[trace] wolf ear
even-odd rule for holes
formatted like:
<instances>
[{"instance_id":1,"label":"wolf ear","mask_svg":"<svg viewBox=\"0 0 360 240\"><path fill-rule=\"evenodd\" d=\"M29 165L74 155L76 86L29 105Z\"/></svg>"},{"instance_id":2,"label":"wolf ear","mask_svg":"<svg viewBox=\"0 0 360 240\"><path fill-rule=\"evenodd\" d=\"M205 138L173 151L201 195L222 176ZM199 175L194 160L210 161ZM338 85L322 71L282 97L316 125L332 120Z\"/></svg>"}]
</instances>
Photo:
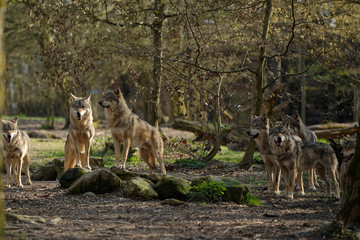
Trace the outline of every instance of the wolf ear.
<instances>
[{"instance_id":1,"label":"wolf ear","mask_svg":"<svg viewBox=\"0 0 360 240\"><path fill-rule=\"evenodd\" d=\"M85 99L89 102L90 102L91 94L90 92L90 95Z\"/></svg>"},{"instance_id":2,"label":"wolf ear","mask_svg":"<svg viewBox=\"0 0 360 240\"><path fill-rule=\"evenodd\" d=\"M251 112L250 114L251 120L251 121L257 117Z\"/></svg>"},{"instance_id":3,"label":"wolf ear","mask_svg":"<svg viewBox=\"0 0 360 240\"><path fill-rule=\"evenodd\" d=\"M70 92L70 94L72 102L76 100L78 98Z\"/></svg>"},{"instance_id":4,"label":"wolf ear","mask_svg":"<svg viewBox=\"0 0 360 240\"><path fill-rule=\"evenodd\" d=\"M15 118L10 121L13 122L15 124L17 124L18 120L18 116L15 117Z\"/></svg>"},{"instance_id":5,"label":"wolf ear","mask_svg":"<svg viewBox=\"0 0 360 240\"><path fill-rule=\"evenodd\" d=\"M301 121L301 118L298 111L296 110L294 115L293 118L299 122Z\"/></svg>"},{"instance_id":6,"label":"wolf ear","mask_svg":"<svg viewBox=\"0 0 360 240\"><path fill-rule=\"evenodd\" d=\"M264 114L259 118L264 122L266 122L268 118L266 114Z\"/></svg>"},{"instance_id":7,"label":"wolf ear","mask_svg":"<svg viewBox=\"0 0 360 240\"><path fill-rule=\"evenodd\" d=\"M114 90L114 92L120 99L122 92L121 94L121 90L119 86Z\"/></svg>"}]
</instances>

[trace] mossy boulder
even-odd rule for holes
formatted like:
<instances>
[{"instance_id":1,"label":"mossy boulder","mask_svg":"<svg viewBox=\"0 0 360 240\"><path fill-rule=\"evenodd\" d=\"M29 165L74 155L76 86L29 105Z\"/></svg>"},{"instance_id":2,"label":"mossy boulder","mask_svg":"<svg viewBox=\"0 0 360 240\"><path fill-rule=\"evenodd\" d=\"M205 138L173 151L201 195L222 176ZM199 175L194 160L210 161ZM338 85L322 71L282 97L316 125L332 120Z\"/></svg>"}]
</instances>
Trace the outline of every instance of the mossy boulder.
<instances>
[{"instance_id":1,"label":"mossy boulder","mask_svg":"<svg viewBox=\"0 0 360 240\"><path fill-rule=\"evenodd\" d=\"M61 158L57 158L52 161L44 165L42 165L38 166L35 172L31 175L31 179L35 181L53 181L60 178L61 174L62 173L64 168L63 165L63 159Z\"/></svg>"},{"instance_id":2,"label":"mossy boulder","mask_svg":"<svg viewBox=\"0 0 360 240\"><path fill-rule=\"evenodd\" d=\"M86 172L84 169L83 169L79 167L77 167L69 169L62 174L59 179L59 184L60 182L61 187L65 188L69 188L73 183L87 173Z\"/></svg>"},{"instance_id":3,"label":"mossy boulder","mask_svg":"<svg viewBox=\"0 0 360 240\"><path fill-rule=\"evenodd\" d=\"M191 189L189 181L183 179L168 175L164 175L160 180L155 186L154 188L158 193L161 200L170 198L174 198L180 200L187 200L189 197L190 189Z\"/></svg>"},{"instance_id":4,"label":"mossy boulder","mask_svg":"<svg viewBox=\"0 0 360 240\"><path fill-rule=\"evenodd\" d=\"M133 172L128 170L113 166L110 170L115 174L122 180L124 181L128 181L132 178L137 177L139 177L147 179L151 181L155 184L163 177L161 176L163 175L154 173L155 174L141 173Z\"/></svg>"},{"instance_id":5,"label":"mossy boulder","mask_svg":"<svg viewBox=\"0 0 360 240\"><path fill-rule=\"evenodd\" d=\"M136 198L147 199L145 200L153 199L157 199L159 198L158 193L154 190L152 182L146 179L139 177L135 177L133 178L132 178L125 184L124 189L124 195L125 197Z\"/></svg>"},{"instance_id":6,"label":"mossy boulder","mask_svg":"<svg viewBox=\"0 0 360 240\"><path fill-rule=\"evenodd\" d=\"M203 181L210 182L221 182L226 189L224 192L223 199L227 201L231 201L239 204L246 203L247 201L247 195L250 191L249 187L243 184L239 181L235 179L227 177L223 177L213 176L209 175L211 176L206 176L194 179L191 184L191 186L196 186L200 185Z\"/></svg>"},{"instance_id":7,"label":"mossy boulder","mask_svg":"<svg viewBox=\"0 0 360 240\"><path fill-rule=\"evenodd\" d=\"M104 169L99 169L88 173L80 178L69 188L68 192L71 194L82 194L88 192L92 192L96 194L101 194L111 192L121 187L121 179L116 176L115 174L108 170Z\"/></svg>"}]
</instances>

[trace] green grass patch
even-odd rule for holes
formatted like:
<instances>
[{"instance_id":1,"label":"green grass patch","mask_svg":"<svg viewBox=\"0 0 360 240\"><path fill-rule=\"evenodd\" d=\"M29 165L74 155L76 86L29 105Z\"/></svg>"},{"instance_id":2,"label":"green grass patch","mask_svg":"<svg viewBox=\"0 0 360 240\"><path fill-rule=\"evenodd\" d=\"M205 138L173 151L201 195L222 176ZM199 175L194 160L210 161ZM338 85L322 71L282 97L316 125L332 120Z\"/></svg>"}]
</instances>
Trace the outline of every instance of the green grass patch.
<instances>
[{"instance_id":1,"label":"green grass patch","mask_svg":"<svg viewBox=\"0 0 360 240\"><path fill-rule=\"evenodd\" d=\"M214 156L214 160L216 160L229 163L239 163L243 157L245 152L243 151L234 151L230 150L225 146L221 146L221 151L217 153L215 157Z\"/></svg>"},{"instance_id":2,"label":"green grass patch","mask_svg":"<svg viewBox=\"0 0 360 240\"><path fill-rule=\"evenodd\" d=\"M253 195L249 192L248 192L246 197L247 199L247 204L253 206L261 206L261 202L260 199Z\"/></svg>"},{"instance_id":3,"label":"green grass patch","mask_svg":"<svg viewBox=\"0 0 360 240\"><path fill-rule=\"evenodd\" d=\"M204 181L199 185L191 187L194 191L199 192L206 196L209 201L214 202L221 201L223 200L223 196L226 190L226 189L223 182L218 182L212 181L208 182Z\"/></svg>"},{"instance_id":4,"label":"green grass patch","mask_svg":"<svg viewBox=\"0 0 360 240\"><path fill-rule=\"evenodd\" d=\"M322 139L318 139L317 142L322 142L323 143L330 144L329 140L327 139L320 138Z\"/></svg>"},{"instance_id":5,"label":"green grass patch","mask_svg":"<svg viewBox=\"0 0 360 240\"><path fill-rule=\"evenodd\" d=\"M206 166L206 163L198 160L190 159L178 159L180 160L176 160L173 164L177 166L178 167L182 168L184 167L192 169L200 169Z\"/></svg>"},{"instance_id":6,"label":"green grass patch","mask_svg":"<svg viewBox=\"0 0 360 240\"><path fill-rule=\"evenodd\" d=\"M47 117L36 117L28 116L24 114L18 114L19 120L35 120L46 121L47 119ZM65 118L61 117L52 116L53 119L54 117L54 121L58 122L62 122L65 123ZM5 115L7 116L3 116L3 119L7 120L11 120L15 118L17 116L9 116Z\"/></svg>"},{"instance_id":7,"label":"green grass patch","mask_svg":"<svg viewBox=\"0 0 360 240\"><path fill-rule=\"evenodd\" d=\"M63 157L64 157L64 146L65 142L63 140L59 139L35 139L31 138L30 141L30 158L32 162L37 162L41 164L47 163L51 161L56 158Z\"/></svg>"}]
</instances>

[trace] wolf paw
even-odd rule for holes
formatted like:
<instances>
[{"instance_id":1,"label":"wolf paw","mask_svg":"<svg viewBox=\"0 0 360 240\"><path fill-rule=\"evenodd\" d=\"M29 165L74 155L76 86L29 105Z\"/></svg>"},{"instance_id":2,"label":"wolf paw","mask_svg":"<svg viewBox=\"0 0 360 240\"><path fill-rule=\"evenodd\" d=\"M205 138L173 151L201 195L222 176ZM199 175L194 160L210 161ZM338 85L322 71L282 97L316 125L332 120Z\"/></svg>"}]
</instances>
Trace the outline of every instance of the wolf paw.
<instances>
[{"instance_id":1,"label":"wolf paw","mask_svg":"<svg viewBox=\"0 0 360 240\"><path fill-rule=\"evenodd\" d=\"M311 186L309 186L309 189L312 190L317 190L315 185Z\"/></svg>"},{"instance_id":2,"label":"wolf paw","mask_svg":"<svg viewBox=\"0 0 360 240\"><path fill-rule=\"evenodd\" d=\"M305 192L304 191L300 191L299 194L300 196L304 196L305 194Z\"/></svg>"},{"instance_id":3,"label":"wolf paw","mask_svg":"<svg viewBox=\"0 0 360 240\"><path fill-rule=\"evenodd\" d=\"M277 191L274 191L275 196L276 195L280 195L281 192L279 190L275 190Z\"/></svg>"}]
</instances>

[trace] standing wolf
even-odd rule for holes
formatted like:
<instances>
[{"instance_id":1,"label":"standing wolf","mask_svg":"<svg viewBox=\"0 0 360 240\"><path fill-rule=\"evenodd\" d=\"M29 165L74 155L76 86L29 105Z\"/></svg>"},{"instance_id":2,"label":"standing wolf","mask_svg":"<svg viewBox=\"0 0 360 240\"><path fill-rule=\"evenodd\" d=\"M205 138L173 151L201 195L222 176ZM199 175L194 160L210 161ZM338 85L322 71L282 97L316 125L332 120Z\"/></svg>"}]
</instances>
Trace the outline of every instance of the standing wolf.
<instances>
[{"instance_id":1,"label":"standing wolf","mask_svg":"<svg viewBox=\"0 0 360 240\"><path fill-rule=\"evenodd\" d=\"M340 197L339 184L338 185L337 159L334 151L332 147L326 144L317 142L302 142L297 140L290 132L287 128L281 125L277 125L270 130L269 135L269 140L270 146L277 159L277 161L284 174L285 184L286 185L285 190L287 197L293 198L293 191L296 178L300 187L300 195L304 194L302 179L302 174L304 171L308 171L314 168L318 170L320 176L325 182L327 186L327 195L331 196L331 185L326 175L330 176L335 186L335 196L337 199Z\"/></svg>"},{"instance_id":2,"label":"standing wolf","mask_svg":"<svg viewBox=\"0 0 360 240\"><path fill-rule=\"evenodd\" d=\"M279 189L281 170L276 163L276 159L274 155L271 151L269 144L269 140L268 136L270 127L269 124L269 120L267 116L256 117L252 113L251 116L250 127L247 131L247 134L255 141L256 145L264 160L266 172L268 177L268 194L274 191L275 195L280 193Z\"/></svg>"},{"instance_id":3,"label":"standing wolf","mask_svg":"<svg viewBox=\"0 0 360 240\"><path fill-rule=\"evenodd\" d=\"M289 116L287 116L282 120L282 124L290 130L291 134L295 135L301 138L302 141L311 142L317 142L317 138L314 132L307 128L302 121L302 120L298 112L296 111L295 115L293 117ZM317 190L315 186L319 187L319 185L317 182L316 172L314 168L309 171L310 172L309 179L309 188L313 190Z\"/></svg>"},{"instance_id":4,"label":"standing wolf","mask_svg":"<svg viewBox=\"0 0 360 240\"><path fill-rule=\"evenodd\" d=\"M119 166L120 150L120 143L122 142L124 146L122 156L120 167L125 169L128 152L130 147L135 147L139 149L140 155L149 166L150 170L150 173L153 173L156 167L156 159L158 160L161 167L162 174L166 174L166 170L163 163L163 142L159 131L148 123L140 119L137 115L133 114L128 107L119 87L115 91L108 90L104 93L103 98L99 103L105 110L106 117L109 122L112 136L114 140L115 156L115 165Z\"/></svg>"},{"instance_id":5,"label":"standing wolf","mask_svg":"<svg viewBox=\"0 0 360 240\"><path fill-rule=\"evenodd\" d=\"M12 121L1 120L2 124L3 134L3 150L5 163L7 174L7 182L6 187L11 187L12 184L19 187L23 187L21 180L21 174L22 164L25 163L25 172L26 176L27 184L32 185L29 172L30 158L30 141L28 135L24 132L19 129L17 125L18 121L18 117L15 117Z\"/></svg>"},{"instance_id":6,"label":"standing wolf","mask_svg":"<svg viewBox=\"0 0 360 240\"><path fill-rule=\"evenodd\" d=\"M72 102L70 108L70 124L69 131L65 145L65 150L64 171L74 167L75 165L91 170L89 162L89 157L91 140L95 134L95 129L93 125L92 109L91 107L90 100L91 94L88 98L77 97L71 94Z\"/></svg>"}]
</instances>

